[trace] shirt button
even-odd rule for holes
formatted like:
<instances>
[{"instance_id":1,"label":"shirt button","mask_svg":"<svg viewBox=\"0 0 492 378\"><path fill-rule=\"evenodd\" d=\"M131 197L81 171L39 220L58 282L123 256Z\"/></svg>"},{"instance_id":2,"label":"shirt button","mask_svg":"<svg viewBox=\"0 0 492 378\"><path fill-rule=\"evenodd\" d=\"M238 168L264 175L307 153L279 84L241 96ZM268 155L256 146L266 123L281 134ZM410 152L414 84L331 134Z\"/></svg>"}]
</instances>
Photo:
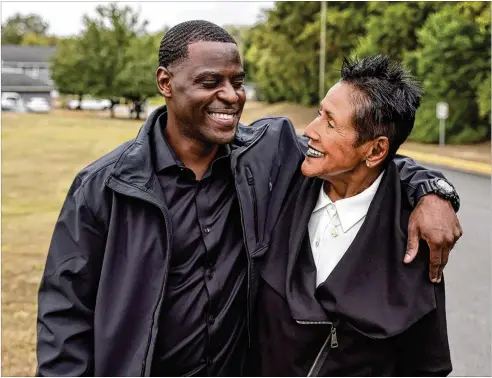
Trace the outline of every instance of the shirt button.
<instances>
[{"instance_id":1,"label":"shirt button","mask_svg":"<svg viewBox=\"0 0 492 378\"><path fill-rule=\"evenodd\" d=\"M209 269L207 273L207 277L210 281L214 276L214 273L212 269Z\"/></svg>"},{"instance_id":2,"label":"shirt button","mask_svg":"<svg viewBox=\"0 0 492 378\"><path fill-rule=\"evenodd\" d=\"M215 323L215 319L211 314L208 319L210 325L213 325Z\"/></svg>"},{"instance_id":3,"label":"shirt button","mask_svg":"<svg viewBox=\"0 0 492 378\"><path fill-rule=\"evenodd\" d=\"M319 247L320 242L318 241L320 240L316 240L315 245L317 247Z\"/></svg>"},{"instance_id":4,"label":"shirt button","mask_svg":"<svg viewBox=\"0 0 492 378\"><path fill-rule=\"evenodd\" d=\"M207 362L206 360L207 366L211 366L213 363L213 362L211 358L207 358Z\"/></svg>"},{"instance_id":5,"label":"shirt button","mask_svg":"<svg viewBox=\"0 0 492 378\"><path fill-rule=\"evenodd\" d=\"M210 230L207 226L205 229L204 227L204 232L207 234L211 233L210 232Z\"/></svg>"}]
</instances>

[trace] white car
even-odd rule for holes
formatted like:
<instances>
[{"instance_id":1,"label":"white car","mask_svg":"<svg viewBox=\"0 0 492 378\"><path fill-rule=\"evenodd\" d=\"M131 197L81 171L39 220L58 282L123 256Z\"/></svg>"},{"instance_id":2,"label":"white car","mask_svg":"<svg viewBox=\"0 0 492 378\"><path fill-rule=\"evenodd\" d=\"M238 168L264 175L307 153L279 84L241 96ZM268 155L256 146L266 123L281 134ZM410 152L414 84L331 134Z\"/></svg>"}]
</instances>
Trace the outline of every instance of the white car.
<instances>
[{"instance_id":1,"label":"white car","mask_svg":"<svg viewBox=\"0 0 492 378\"><path fill-rule=\"evenodd\" d=\"M106 110L110 108L111 106L111 101L106 99L100 100L92 99L88 99L86 100L82 100L81 105L82 106L80 106L82 110ZM79 106L79 101L77 100L70 100L67 105L69 109L73 110L78 108Z\"/></svg>"},{"instance_id":2,"label":"white car","mask_svg":"<svg viewBox=\"0 0 492 378\"><path fill-rule=\"evenodd\" d=\"M14 92L3 92L1 96L1 109L4 110L11 111L16 110L21 103L23 102L21 97L18 93Z\"/></svg>"},{"instance_id":3,"label":"white car","mask_svg":"<svg viewBox=\"0 0 492 378\"><path fill-rule=\"evenodd\" d=\"M43 98L39 97L33 97L27 102L26 107L29 112L42 113L46 113L50 111L51 107L47 100Z\"/></svg>"}]
</instances>

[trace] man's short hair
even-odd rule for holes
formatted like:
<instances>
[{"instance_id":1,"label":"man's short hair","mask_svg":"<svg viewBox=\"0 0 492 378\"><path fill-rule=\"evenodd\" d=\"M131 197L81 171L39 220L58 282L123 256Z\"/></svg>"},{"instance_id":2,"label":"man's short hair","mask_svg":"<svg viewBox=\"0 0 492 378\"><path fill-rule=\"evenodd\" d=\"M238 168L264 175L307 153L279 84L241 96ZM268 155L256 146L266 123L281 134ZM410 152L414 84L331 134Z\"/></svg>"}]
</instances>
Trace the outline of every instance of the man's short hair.
<instances>
[{"instance_id":1,"label":"man's short hair","mask_svg":"<svg viewBox=\"0 0 492 378\"><path fill-rule=\"evenodd\" d=\"M400 146L410 134L413 128L416 111L420 105L423 92L421 85L398 61L391 60L386 56L378 54L360 60L344 58L341 73L341 82L351 84L355 90L352 97L352 102L355 109L353 120L358 136L357 144L360 145L365 142L384 135L388 138L390 147L388 157L392 158Z\"/></svg>"},{"instance_id":2,"label":"man's short hair","mask_svg":"<svg viewBox=\"0 0 492 378\"><path fill-rule=\"evenodd\" d=\"M188 45L201 41L232 43L236 44L236 42L230 34L226 30L215 24L204 20L194 20L181 23L171 28L161 40L159 52L159 65L163 67L167 68L171 65L178 64L183 60L188 57Z\"/></svg>"}]
</instances>

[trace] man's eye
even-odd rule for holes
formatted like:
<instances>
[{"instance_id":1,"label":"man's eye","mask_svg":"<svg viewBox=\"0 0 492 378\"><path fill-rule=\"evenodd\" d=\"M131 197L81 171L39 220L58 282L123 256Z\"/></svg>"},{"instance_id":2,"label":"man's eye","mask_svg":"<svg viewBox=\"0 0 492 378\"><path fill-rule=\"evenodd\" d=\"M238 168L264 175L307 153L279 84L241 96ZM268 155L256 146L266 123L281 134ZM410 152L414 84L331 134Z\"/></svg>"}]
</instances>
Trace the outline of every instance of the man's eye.
<instances>
[{"instance_id":1,"label":"man's eye","mask_svg":"<svg viewBox=\"0 0 492 378\"><path fill-rule=\"evenodd\" d=\"M232 85L234 88L241 88L243 85L243 81L236 81L238 82L233 82Z\"/></svg>"}]
</instances>

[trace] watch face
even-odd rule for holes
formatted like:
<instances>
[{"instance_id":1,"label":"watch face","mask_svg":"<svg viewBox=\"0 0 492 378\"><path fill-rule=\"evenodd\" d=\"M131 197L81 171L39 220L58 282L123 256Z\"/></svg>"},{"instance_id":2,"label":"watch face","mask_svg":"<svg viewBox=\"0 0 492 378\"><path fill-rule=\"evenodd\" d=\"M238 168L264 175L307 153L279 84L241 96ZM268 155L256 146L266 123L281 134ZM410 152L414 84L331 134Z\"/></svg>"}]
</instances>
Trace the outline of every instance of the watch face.
<instances>
[{"instance_id":1,"label":"watch face","mask_svg":"<svg viewBox=\"0 0 492 378\"><path fill-rule=\"evenodd\" d=\"M453 192L454 191L450 184L449 184L445 181L441 179L437 181L436 184L438 187L440 189L447 194L449 194Z\"/></svg>"}]
</instances>

